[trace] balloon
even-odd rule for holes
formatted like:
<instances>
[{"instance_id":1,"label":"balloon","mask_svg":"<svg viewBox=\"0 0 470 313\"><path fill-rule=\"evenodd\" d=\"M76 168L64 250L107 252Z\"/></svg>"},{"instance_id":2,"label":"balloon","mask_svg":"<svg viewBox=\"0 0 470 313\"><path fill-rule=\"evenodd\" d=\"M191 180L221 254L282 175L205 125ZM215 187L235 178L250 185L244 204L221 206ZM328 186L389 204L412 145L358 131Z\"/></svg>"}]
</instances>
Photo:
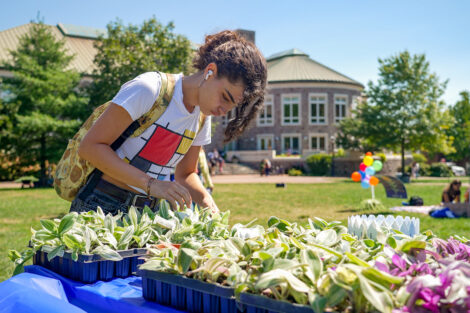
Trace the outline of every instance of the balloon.
<instances>
[{"instance_id":1,"label":"balloon","mask_svg":"<svg viewBox=\"0 0 470 313\"><path fill-rule=\"evenodd\" d=\"M365 171L367 167L364 163L361 163L359 168L360 168L361 171Z\"/></svg>"},{"instance_id":2,"label":"balloon","mask_svg":"<svg viewBox=\"0 0 470 313\"><path fill-rule=\"evenodd\" d=\"M367 167L365 171L366 175L372 176L374 175L376 171L375 170L372 166L368 166L370 167Z\"/></svg>"},{"instance_id":3,"label":"balloon","mask_svg":"<svg viewBox=\"0 0 470 313\"><path fill-rule=\"evenodd\" d=\"M370 185L369 181L365 180L362 180L361 184L362 188L366 189L370 187Z\"/></svg>"},{"instance_id":4,"label":"balloon","mask_svg":"<svg viewBox=\"0 0 470 313\"><path fill-rule=\"evenodd\" d=\"M372 176L369 181L370 185L374 186L378 185L379 181L377 177L373 176Z\"/></svg>"},{"instance_id":5,"label":"balloon","mask_svg":"<svg viewBox=\"0 0 470 313\"><path fill-rule=\"evenodd\" d=\"M352 173L351 177L354 182L360 182L362 177L362 175L358 172L356 171Z\"/></svg>"},{"instance_id":6,"label":"balloon","mask_svg":"<svg viewBox=\"0 0 470 313\"><path fill-rule=\"evenodd\" d=\"M372 165L372 166L376 172L379 172L383 167L383 165L381 161L377 160L375 160Z\"/></svg>"},{"instance_id":7,"label":"balloon","mask_svg":"<svg viewBox=\"0 0 470 313\"><path fill-rule=\"evenodd\" d=\"M370 156L366 156L365 158L364 156L363 162L366 166L370 166L372 165L374 161L372 157Z\"/></svg>"},{"instance_id":8,"label":"balloon","mask_svg":"<svg viewBox=\"0 0 470 313\"><path fill-rule=\"evenodd\" d=\"M361 179L365 179L366 177L366 175L364 171L359 171L360 176L361 174Z\"/></svg>"},{"instance_id":9,"label":"balloon","mask_svg":"<svg viewBox=\"0 0 470 313\"><path fill-rule=\"evenodd\" d=\"M366 155L367 156L372 156L372 153L371 152L367 152Z\"/></svg>"}]
</instances>

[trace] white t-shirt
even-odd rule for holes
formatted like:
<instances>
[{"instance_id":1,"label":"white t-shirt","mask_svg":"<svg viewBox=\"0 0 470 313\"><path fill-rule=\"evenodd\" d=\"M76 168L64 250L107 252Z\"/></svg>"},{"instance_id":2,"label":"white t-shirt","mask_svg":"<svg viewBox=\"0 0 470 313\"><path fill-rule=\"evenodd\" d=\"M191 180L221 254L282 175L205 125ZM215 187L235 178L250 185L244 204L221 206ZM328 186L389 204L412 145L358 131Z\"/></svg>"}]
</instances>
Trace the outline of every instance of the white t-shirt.
<instances>
[{"instance_id":1,"label":"white t-shirt","mask_svg":"<svg viewBox=\"0 0 470 313\"><path fill-rule=\"evenodd\" d=\"M197 105L192 112L188 112L183 102L182 79L183 75L179 74L175 76L175 87L173 96L167 108L160 118L145 130L140 136L128 138L116 152L119 157L127 162L159 180L169 180L171 172L184 156L191 146L202 146L211 143L211 116L207 116L202 129L198 134L200 109ZM161 83L160 75L156 72L147 72L124 84L112 101L126 110L134 121L150 110L159 95ZM141 192L146 192L134 186L129 186Z\"/></svg>"}]
</instances>

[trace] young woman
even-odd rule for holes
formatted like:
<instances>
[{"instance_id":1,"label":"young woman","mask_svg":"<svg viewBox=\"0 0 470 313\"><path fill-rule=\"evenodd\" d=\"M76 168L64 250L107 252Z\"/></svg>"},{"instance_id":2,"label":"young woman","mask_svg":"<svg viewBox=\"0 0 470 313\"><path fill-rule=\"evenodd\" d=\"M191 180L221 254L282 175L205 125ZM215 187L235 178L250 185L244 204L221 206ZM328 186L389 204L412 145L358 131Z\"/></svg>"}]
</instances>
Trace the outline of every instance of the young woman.
<instances>
[{"instance_id":1,"label":"young woman","mask_svg":"<svg viewBox=\"0 0 470 313\"><path fill-rule=\"evenodd\" d=\"M131 205L143 208L146 204L154 210L158 199L167 199L173 207L191 206L192 201L202 207L208 207L214 211L218 210L216 205L210 194L206 191L197 175L197 162L201 146L210 143L210 116L221 116L236 107L236 115L225 128L225 140L228 142L241 134L263 104L267 75L266 61L255 45L247 41L233 31L225 31L206 37L205 44L200 47L194 60L195 74L186 77L181 74L173 75L175 82L174 94L167 108L160 118L139 136L127 139L116 152L109 147L123 132L134 121L150 110L160 91L161 77L157 72L145 73L124 84L109 106L92 127L82 141L79 148L79 155L90 162L104 174L91 193L84 198L79 196L86 186L81 189L71 206L71 211L82 211L95 210L98 205L106 212L115 214L119 211L126 212ZM202 128L198 131L200 114L207 116ZM170 171L175 170L175 181L169 181Z\"/></svg>"},{"instance_id":2,"label":"young woman","mask_svg":"<svg viewBox=\"0 0 470 313\"><path fill-rule=\"evenodd\" d=\"M451 203L453 202L460 203L460 197L461 193L460 189L461 185L461 181L459 180L453 180L449 186L443 191L441 199L442 203Z\"/></svg>"}]
</instances>

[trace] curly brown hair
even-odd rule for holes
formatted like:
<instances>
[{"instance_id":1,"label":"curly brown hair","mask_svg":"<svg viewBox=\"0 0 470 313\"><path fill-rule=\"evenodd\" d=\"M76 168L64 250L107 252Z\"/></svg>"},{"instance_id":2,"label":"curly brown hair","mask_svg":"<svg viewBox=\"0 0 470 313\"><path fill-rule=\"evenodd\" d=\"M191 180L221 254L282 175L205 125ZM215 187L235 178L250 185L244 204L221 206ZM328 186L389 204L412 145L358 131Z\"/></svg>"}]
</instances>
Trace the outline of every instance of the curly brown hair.
<instances>
[{"instance_id":1,"label":"curly brown hair","mask_svg":"<svg viewBox=\"0 0 470 313\"><path fill-rule=\"evenodd\" d=\"M232 83L236 83L241 80L244 84L245 88L242 101L236 108L236 113L234 118L230 120L225 130L225 142L229 142L242 134L250 122L262 107L264 102L264 97L267 78L267 67L265 58L254 44L248 41L234 31L225 30L216 34L206 36L205 40L205 44L200 47L193 61L193 66L199 70L204 70L208 64L213 63L217 64L217 69L219 77L225 77Z\"/></svg>"}]
</instances>

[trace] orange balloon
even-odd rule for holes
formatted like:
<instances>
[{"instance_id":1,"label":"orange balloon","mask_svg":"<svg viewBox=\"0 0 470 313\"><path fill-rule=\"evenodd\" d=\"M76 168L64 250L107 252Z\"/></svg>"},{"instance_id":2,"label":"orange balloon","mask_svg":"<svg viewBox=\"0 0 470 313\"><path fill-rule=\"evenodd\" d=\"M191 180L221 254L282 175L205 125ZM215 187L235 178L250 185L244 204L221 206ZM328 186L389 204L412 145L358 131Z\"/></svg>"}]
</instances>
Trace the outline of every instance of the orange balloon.
<instances>
[{"instance_id":1,"label":"orange balloon","mask_svg":"<svg viewBox=\"0 0 470 313\"><path fill-rule=\"evenodd\" d=\"M362 176L361 175L359 172L356 171L352 173L351 177L354 182L358 182L361 181Z\"/></svg>"},{"instance_id":2,"label":"orange balloon","mask_svg":"<svg viewBox=\"0 0 470 313\"><path fill-rule=\"evenodd\" d=\"M366 155L367 156L372 156L372 153L371 152L367 152Z\"/></svg>"},{"instance_id":3,"label":"orange balloon","mask_svg":"<svg viewBox=\"0 0 470 313\"><path fill-rule=\"evenodd\" d=\"M375 186L379 184L379 181L377 177L373 176L371 176L369 181L370 185Z\"/></svg>"}]
</instances>

